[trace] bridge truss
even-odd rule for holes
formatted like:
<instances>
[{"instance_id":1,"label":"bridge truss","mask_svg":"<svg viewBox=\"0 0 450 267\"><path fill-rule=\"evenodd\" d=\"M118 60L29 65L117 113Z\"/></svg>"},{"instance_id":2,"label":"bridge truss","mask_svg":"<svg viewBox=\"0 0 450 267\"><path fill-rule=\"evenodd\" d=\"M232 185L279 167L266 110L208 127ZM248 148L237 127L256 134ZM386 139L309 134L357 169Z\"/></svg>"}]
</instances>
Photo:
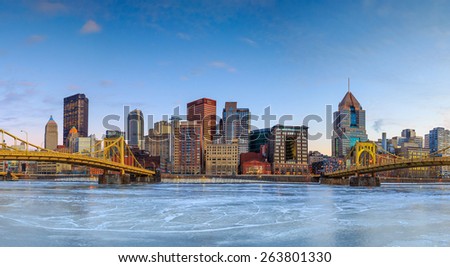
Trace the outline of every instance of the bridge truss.
<instances>
[{"instance_id":1,"label":"bridge truss","mask_svg":"<svg viewBox=\"0 0 450 267\"><path fill-rule=\"evenodd\" d=\"M145 169L137 160L122 136L115 138L106 138L97 142L92 150L88 152L78 153L70 153L67 151L55 151L43 148L18 137L0 128L0 161L25 161L50 162L71 164L96 168L105 170L103 172L112 171L122 174L131 174L137 176L153 176L155 171Z\"/></svg>"},{"instance_id":2,"label":"bridge truss","mask_svg":"<svg viewBox=\"0 0 450 267\"><path fill-rule=\"evenodd\" d=\"M393 154L385 150L373 142L357 142L336 171L329 172L324 174L325 177L334 178L347 177L355 175L368 174L375 175L375 173L403 169L428 167L437 166L450 166L450 156L443 156L450 147L446 147L433 153L422 153L415 157L407 158Z\"/></svg>"}]
</instances>

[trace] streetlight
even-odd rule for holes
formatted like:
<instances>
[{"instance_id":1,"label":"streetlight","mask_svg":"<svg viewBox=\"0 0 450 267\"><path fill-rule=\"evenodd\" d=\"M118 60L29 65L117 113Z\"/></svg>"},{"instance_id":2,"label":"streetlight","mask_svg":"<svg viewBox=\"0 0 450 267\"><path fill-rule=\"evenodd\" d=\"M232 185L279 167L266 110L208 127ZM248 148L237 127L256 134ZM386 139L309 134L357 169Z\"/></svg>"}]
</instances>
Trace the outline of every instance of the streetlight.
<instances>
[{"instance_id":1,"label":"streetlight","mask_svg":"<svg viewBox=\"0 0 450 267\"><path fill-rule=\"evenodd\" d=\"M20 131L23 132L26 134L26 153L28 153L28 132L23 130Z\"/></svg>"}]
</instances>

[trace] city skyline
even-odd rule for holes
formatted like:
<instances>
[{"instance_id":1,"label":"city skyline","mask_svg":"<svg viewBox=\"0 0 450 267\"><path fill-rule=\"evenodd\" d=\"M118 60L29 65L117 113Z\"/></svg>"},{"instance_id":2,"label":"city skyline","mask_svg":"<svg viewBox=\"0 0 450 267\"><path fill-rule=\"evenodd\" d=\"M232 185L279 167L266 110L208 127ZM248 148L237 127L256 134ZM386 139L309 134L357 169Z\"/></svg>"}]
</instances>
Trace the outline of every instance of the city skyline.
<instances>
[{"instance_id":1,"label":"city skyline","mask_svg":"<svg viewBox=\"0 0 450 267\"><path fill-rule=\"evenodd\" d=\"M101 120L112 113L122 117L116 125L122 128L124 105L142 110L145 118L152 114L157 122L165 114L172 115L174 107L180 107L181 114L186 114L185 103L205 97L217 100L217 115L226 102L235 101L255 115L262 116L266 107L271 106L271 114L295 116L285 125L301 125L303 118L311 114L319 115L325 121L308 125L312 134L319 132L325 135L326 105L331 105L334 112L347 89L347 77L351 77L351 89L366 111L367 131L370 140L381 138L381 132L387 132L388 137L399 136L402 129L413 128L421 137L435 127L450 128L450 119L446 117L450 95L447 75L450 56L449 7L444 1L402 3L385 1L280 3L275 1L200 2L182 3L171 1L160 4L148 4L129 1L122 5L115 5L102 1L83 1L75 3L68 1L26 1L20 2L0 1L3 42L0 46L0 103L3 107L0 118L1 127L20 135L20 130L28 131L31 143L41 144L44 140L44 126L52 114L62 134L62 98L82 92L90 99L89 133L101 136L106 132ZM309 143L310 150L318 150L331 155L331 140L323 137ZM149 128L146 120L144 129Z\"/></svg>"}]
</instances>

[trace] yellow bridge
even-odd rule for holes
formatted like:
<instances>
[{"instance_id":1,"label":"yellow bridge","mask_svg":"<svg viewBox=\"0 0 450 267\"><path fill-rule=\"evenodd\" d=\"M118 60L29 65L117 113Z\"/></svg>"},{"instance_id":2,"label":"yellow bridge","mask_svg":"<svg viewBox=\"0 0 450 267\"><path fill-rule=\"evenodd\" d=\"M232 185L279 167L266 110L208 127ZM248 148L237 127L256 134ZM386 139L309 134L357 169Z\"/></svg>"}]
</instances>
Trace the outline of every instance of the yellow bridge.
<instances>
[{"instance_id":1,"label":"yellow bridge","mask_svg":"<svg viewBox=\"0 0 450 267\"><path fill-rule=\"evenodd\" d=\"M105 174L108 171L115 171L122 175L129 174L139 177L149 177L155 175L155 171L145 169L136 159L128 146L125 142L123 137L111 138L106 138L96 143L95 150L87 154L59 152L46 149L30 143L1 129L0 130L1 137L0 150L0 161L38 161L60 163L71 164L96 168L103 169ZM8 138L11 144L6 143L6 138Z\"/></svg>"},{"instance_id":2,"label":"yellow bridge","mask_svg":"<svg viewBox=\"0 0 450 267\"><path fill-rule=\"evenodd\" d=\"M347 169L341 170L336 171L324 174L325 177L334 178L346 177L354 175L369 174L375 175L374 173L394 170L399 169L412 168L421 167L442 166L446 166L450 165L450 157L428 157L430 158L406 159L397 159L396 161L385 163L375 164L367 166L353 166Z\"/></svg>"},{"instance_id":3,"label":"yellow bridge","mask_svg":"<svg viewBox=\"0 0 450 267\"><path fill-rule=\"evenodd\" d=\"M9 173L10 176L11 174L11 180L15 181L19 179L17 174L13 173ZM7 172L0 172L0 177L5 177L9 174Z\"/></svg>"},{"instance_id":4,"label":"yellow bridge","mask_svg":"<svg viewBox=\"0 0 450 267\"><path fill-rule=\"evenodd\" d=\"M332 172L324 173L322 177L329 178L340 178L352 176L358 176L364 174L370 174L375 177L375 173L400 169L437 166L450 166L450 157L446 156L437 156L446 150L450 149L450 147L445 148L426 156L409 159L394 155L386 151L381 155L376 152L382 149L372 142L358 142L348 154L340 169Z\"/></svg>"}]
</instances>

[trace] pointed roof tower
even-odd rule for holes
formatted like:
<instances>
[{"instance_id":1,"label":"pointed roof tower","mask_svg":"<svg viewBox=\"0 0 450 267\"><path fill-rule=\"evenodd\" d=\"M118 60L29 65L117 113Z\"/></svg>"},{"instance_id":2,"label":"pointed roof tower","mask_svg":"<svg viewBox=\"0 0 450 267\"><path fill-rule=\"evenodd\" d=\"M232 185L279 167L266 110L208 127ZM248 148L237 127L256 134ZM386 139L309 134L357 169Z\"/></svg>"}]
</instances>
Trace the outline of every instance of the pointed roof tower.
<instances>
[{"instance_id":1,"label":"pointed roof tower","mask_svg":"<svg viewBox=\"0 0 450 267\"><path fill-rule=\"evenodd\" d=\"M49 121L48 120L47 124L56 124L56 123L53 118L51 114Z\"/></svg>"},{"instance_id":2,"label":"pointed roof tower","mask_svg":"<svg viewBox=\"0 0 450 267\"><path fill-rule=\"evenodd\" d=\"M345 95L341 102L340 102L338 107L339 111L344 110L349 110L351 106L353 106L355 110L362 110L363 108L353 94L351 93L350 88L350 77L348 80L348 91Z\"/></svg>"}]
</instances>

